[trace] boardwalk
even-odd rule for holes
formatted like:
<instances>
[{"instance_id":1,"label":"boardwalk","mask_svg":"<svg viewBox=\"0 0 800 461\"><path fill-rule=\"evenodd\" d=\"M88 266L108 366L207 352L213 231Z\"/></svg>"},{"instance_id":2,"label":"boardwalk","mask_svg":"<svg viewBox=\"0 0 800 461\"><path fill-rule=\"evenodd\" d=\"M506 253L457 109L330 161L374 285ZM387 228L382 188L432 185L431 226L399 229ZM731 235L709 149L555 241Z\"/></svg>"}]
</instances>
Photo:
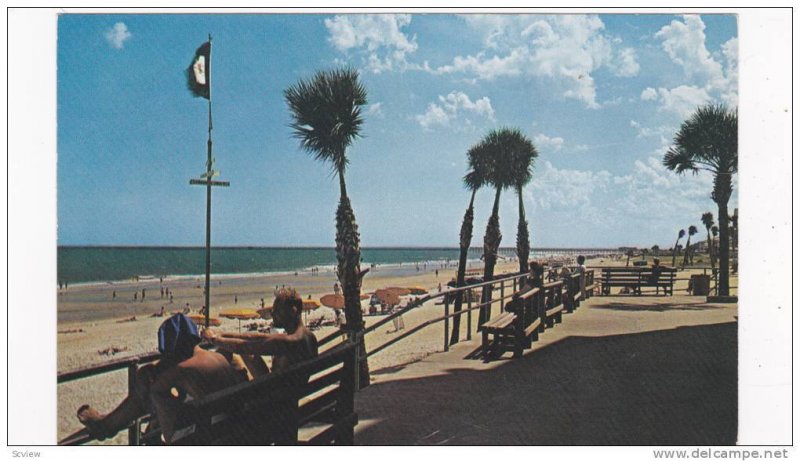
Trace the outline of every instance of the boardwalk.
<instances>
[{"instance_id":1,"label":"boardwalk","mask_svg":"<svg viewBox=\"0 0 800 461\"><path fill-rule=\"evenodd\" d=\"M676 296L672 297L596 297L565 318L564 323L547 332L522 359L512 360L509 355L489 364L468 357L480 346L477 341L461 343L446 353L434 354L414 364L374 371L375 382L356 396L360 422L356 431L356 444L365 445L632 445L723 445L736 443L737 425L737 311L735 305L706 305L700 297Z\"/></svg>"}]
</instances>

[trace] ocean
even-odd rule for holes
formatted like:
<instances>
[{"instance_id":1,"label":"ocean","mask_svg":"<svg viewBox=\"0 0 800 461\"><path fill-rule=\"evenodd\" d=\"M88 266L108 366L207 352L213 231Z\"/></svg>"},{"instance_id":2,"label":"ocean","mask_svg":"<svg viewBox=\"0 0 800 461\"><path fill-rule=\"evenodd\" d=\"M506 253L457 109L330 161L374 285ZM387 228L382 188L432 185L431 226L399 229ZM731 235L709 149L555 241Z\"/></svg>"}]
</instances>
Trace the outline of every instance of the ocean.
<instances>
[{"instance_id":1,"label":"ocean","mask_svg":"<svg viewBox=\"0 0 800 461\"><path fill-rule=\"evenodd\" d=\"M205 273L205 247L167 247L59 246L57 252L58 282L74 283L128 281L136 277L140 278L186 276L197 276ZM213 275L290 273L308 271L312 268L331 268L336 264L335 249L320 247L289 248L285 247L214 247L211 252ZM459 254L458 248L362 248L362 266L368 267L373 264L388 265L457 262ZM480 259L482 248L475 247L470 249L469 258L473 260ZM512 258L515 254L515 248L501 248L501 255Z\"/></svg>"}]
</instances>

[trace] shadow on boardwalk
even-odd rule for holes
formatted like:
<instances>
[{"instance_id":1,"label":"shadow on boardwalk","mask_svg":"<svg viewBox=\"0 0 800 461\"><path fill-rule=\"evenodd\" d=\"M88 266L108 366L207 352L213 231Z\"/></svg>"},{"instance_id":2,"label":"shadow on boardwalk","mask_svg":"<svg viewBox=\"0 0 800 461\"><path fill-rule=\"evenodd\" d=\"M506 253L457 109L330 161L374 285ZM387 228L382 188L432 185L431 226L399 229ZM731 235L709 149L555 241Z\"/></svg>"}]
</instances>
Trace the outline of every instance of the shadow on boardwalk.
<instances>
[{"instance_id":1,"label":"shadow on boardwalk","mask_svg":"<svg viewBox=\"0 0 800 461\"><path fill-rule=\"evenodd\" d=\"M699 311L717 309L724 309L725 305L709 304L704 301L685 303L677 303L666 300L664 301L651 301L647 304L637 303L613 302L605 304L600 304L591 306L592 309L626 311L630 312L647 311L657 312L680 311Z\"/></svg>"},{"instance_id":2,"label":"shadow on boardwalk","mask_svg":"<svg viewBox=\"0 0 800 461\"><path fill-rule=\"evenodd\" d=\"M355 440L360 445L726 445L737 442L737 323L725 323L634 334L600 337L569 337L518 359L508 359L490 370L450 369L439 375L376 383L358 393L357 406L360 421Z\"/></svg>"}]
</instances>

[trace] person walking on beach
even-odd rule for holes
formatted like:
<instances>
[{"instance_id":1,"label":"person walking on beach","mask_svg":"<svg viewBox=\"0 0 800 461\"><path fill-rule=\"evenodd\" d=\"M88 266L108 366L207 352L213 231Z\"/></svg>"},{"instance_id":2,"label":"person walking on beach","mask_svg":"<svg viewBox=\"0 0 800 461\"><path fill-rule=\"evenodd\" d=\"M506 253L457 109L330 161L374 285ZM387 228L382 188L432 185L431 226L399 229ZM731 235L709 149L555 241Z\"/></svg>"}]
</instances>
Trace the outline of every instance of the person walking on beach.
<instances>
[{"instance_id":1,"label":"person walking on beach","mask_svg":"<svg viewBox=\"0 0 800 461\"><path fill-rule=\"evenodd\" d=\"M318 355L318 346L316 337L302 322L303 300L294 289L282 289L277 294L273 304L273 325L277 328L283 329L285 333L233 333L221 332L210 328L203 331L202 336L225 353L235 354L239 355L253 378L270 373L270 369L261 357L263 355L272 355L272 372L278 372L288 369L291 365L314 358ZM236 356L231 356L230 361L237 362Z\"/></svg>"},{"instance_id":2,"label":"person walking on beach","mask_svg":"<svg viewBox=\"0 0 800 461\"><path fill-rule=\"evenodd\" d=\"M578 266L577 270L580 275L579 281L580 297L581 302L586 299L586 273L585 258L582 254L577 257Z\"/></svg>"},{"instance_id":3,"label":"person walking on beach","mask_svg":"<svg viewBox=\"0 0 800 461\"><path fill-rule=\"evenodd\" d=\"M155 416L160 426L164 441L168 444L172 441L177 417L183 410L185 395L195 400L217 391L244 381L229 364L223 355L199 348L200 336L194 323L182 314L176 314L163 322L158 331L158 348L162 358L156 363L143 366L137 371L134 390L110 413L103 414L89 405L82 405L77 412L77 418L86 428L90 435L100 440L112 437L139 418L149 413ZM178 398L172 394L173 388L178 389Z\"/></svg>"}]
</instances>

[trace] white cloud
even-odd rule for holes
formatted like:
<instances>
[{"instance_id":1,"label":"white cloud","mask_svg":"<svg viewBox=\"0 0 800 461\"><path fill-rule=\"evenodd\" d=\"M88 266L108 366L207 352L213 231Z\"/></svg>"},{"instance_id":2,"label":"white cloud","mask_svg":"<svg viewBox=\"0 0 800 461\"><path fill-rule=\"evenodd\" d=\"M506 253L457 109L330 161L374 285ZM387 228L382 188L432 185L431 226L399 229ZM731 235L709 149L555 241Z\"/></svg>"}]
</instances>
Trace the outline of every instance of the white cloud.
<instances>
[{"instance_id":1,"label":"white cloud","mask_svg":"<svg viewBox=\"0 0 800 461\"><path fill-rule=\"evenodd\" d=\"M563 147L564 139L560 137L550 137L544 134L540 133L533 138L534 145L541 149L546 149L554 151L558 151Z\"/></svg>"},{"instance_id":2,"label":"white cloud","mask_svg":"<svg viewBox=\"0 0 800 461\"><path fill-rule=\"evenodd\" d=\"M617 59L609 65L615 75L622 77L632 77L638 75L640 68L640 66L637 60L635 50L632 48L624 48L617 53Z\"/></svg>"},{"instance_id":3,"label":"white cloud","mask_svg":"<svg viewBox=\"0 0 800 461\"><path fill-rule=\"evenodd\" d=\"M723 78L722 67L719 63L715 61L705 46L705 25L700 17L696 15L685 15L682 22L674 19L669 25L665 26L654 35L662 41L662 47L674 62L682 66L685 75L690 78L698 78L702 81L713 83Z\"/></svg>"},{"instance_id":4,"label":"white cloud","mask_svg":"<svg viewBox=\"0 0 800 461\"><path fill-rule=\"evenodd\" d=\"M604 170L598 171L556 168L547 160L537 166L531 185L524 190L524 199L531 207L530 215L549 222L558 223L567 219L571 226L590 228L595 232L615 234L608 240L622 244L627 243L647 246L671 244L665 237L691 224L699 225L701 213L716 210L710 196L712 188L712 176L708 173L678 175L662 166L661 161L668 147L664 144L643 157L632 162L627 172L616 175ZM731 204L737 203L736 185ZM633 241L629 236L620 241L620 235L637 236ZM567 233L567 228L560 228L555 223L553 227Z\"/></svg>"},{"instance_id":5,"label":"white cloud","mask_svg":"<svg viewBox=\"0 0 800 461\"><path fill-rule=\"evenodd\" d=\"M654 36L661 40L663 49L674 63L678 64L683 70L687 83L671 89L659 88L657 99L653 89L649 88L642 92L642 100L653 100L658 99L660 103L659 110L674 113L683 117L692 112L698 105L716 100L720 100L730 106L736 106L738 102L738 38L732 38L721 46L721 52L725 62L724 68L706 47L705 24L698 15L684 15L682 21L673 20L669 25L662 27Z\"/></svg>"},{"instance_id":6,"label":"white cloud","mask_svg":"<svg viewBox=\"0 0 800 461\"><path fill-rule=\"evenodd\" d=\"M415 52L418 47L415 37L409 38L401 29L411 23L411 16L406 14L378 14L376 15L340 15L323 21L330 35L328 40L341 52L347 53L353 50L362 57L366 68L374 73L396 70L405 70L408 66L406 55Z\"/></svg>"},{"instance_id":7,"label":"white cloud","mask_svg":"<svg viewBox=\"0 0 800 461\"><path fill-rule=\"evenodd\" d=\"M434 126L438 125L443 126L449 126L453 120L459 119L463 124L470 125L472 124L471 116L477 116L488 120L493 121L495 112L488 97L485 97L472 101L467 94L459 91L454 91L445 96L438 96L439 104L433 102L429 104L427 110L424 114L418 115L415 118L425 130L429 130Z\"/></svg>"},{"instance_id":8,"label":"white cloud","mask_svg":"<svg viewBox=\"0 0 800 461\"><path fill-rule=\"evenodd\" d=\"M697 107L707 103L713 99L704 88L682 85L672 89L659 88L658 92L660 103L659 111L663 111L675 113L684 118L688 117Z\"/></svg>"},{"instance_id":9,"label":"white cloud","mask_svg":"<svg viewBox=\"0 0 800 461\"><path fill-rule=\"evenodd\" d=\"M673 130L671 127L663 125L655 128L647 127L643 126L638 122L634 120L631 120L629 125L637 130L637 138L641 138L659 136L663 138L665 135L669 135Z\"/></svg>"},{"instance_id":10,"label":"white cloud","mask_svg":"<svg viewBox=\"0 0 800 461\"><path fill-rule=\"evenodd\" d=\"M121 22L117 22L112 28L106 31L105 36L106 39L111 46L116 49L122 49L125 41L129 39L132 35L125 24Z\"/></svg>"},{"instance_id":11,"label":"white cloud","mask_svg":"<svg viewBox=\"0 0 800 461\"><path fill-rule=\"evenodd\" d=\"M375 116L381 118L383 117L382 104L383 103L379 102L369 105L366 112L368 116L369 115Z\"/></svg>"},{"instance_id":12,"label":"white cloud","mask_svg":"<svg viewBox=\"0 0 800 461\"><path fill-rule=\"evenodd\" d=\"M596 98L596 87L591 73L604 66L619 76L632 76L638 74L639 68L635 53L630 47L614 52L617 40L603 34L604 24L596 15L566 15L550 16L528 15L467 15L464 19L468 25L484 35L485 50L473 55L455 57L451 63L434 68L424 67L435 74L468 74L479 80L492 80L503 77L528 76L547 79L556 86L564 97L580 100L591 108L599 108Z\"/></svg>"},{"instance_id":13,"label":"white cloud","mask_svg":"<svg viewBox=\"0 0 800 461\"><path fill-rule=\"evenodd\" d=\"M653 88L649 87L642 91L641 95L641 99L646 101L650 100L654 100L657 99L658 95L657 91Z\"/></svg>"}]
</instances>

